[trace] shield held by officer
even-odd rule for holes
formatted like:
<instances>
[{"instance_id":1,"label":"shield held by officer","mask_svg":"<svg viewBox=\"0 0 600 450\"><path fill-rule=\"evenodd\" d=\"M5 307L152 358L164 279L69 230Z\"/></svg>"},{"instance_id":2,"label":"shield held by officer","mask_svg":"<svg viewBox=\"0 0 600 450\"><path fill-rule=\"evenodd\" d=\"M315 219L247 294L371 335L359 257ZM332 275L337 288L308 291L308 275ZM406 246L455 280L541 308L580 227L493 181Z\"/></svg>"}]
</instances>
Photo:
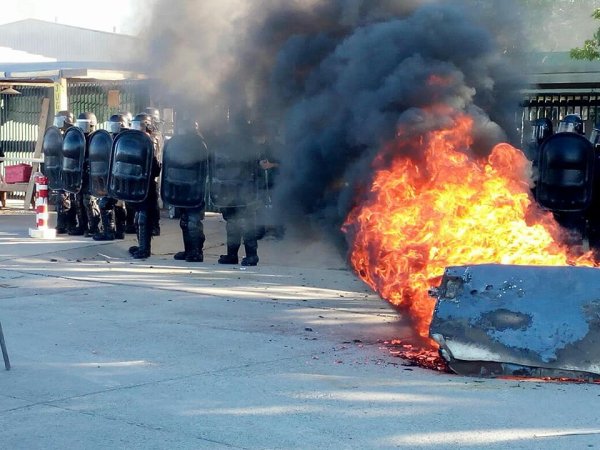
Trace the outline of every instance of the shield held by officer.
<instances>
[{"instance_id":1,"label":"shield held by officer","mask_svg":"<svg viewBox=\"0 0 600 450\"><path fill-rule=\"evenodd\" d=\"M83 179L83 170L86 148L86 139L82 130L76 127L71 127L65 133L62 146L62 164L61 177L62 189L68 192L77 193L81 190Z\"/></svg>"},{"instance_id":2,"label":"shield held by officer","mask_svg":"<svg viewBox=\"0 0 600 450\"><path fill-rule=\"evenodd\" d=\"M168 141L163 150L163 160L161 186L161 197L166 204L181 208L198 208L204 203L208 160L208 154L206 145L202 137L196 134L189 133L175 136Z\"/></svg>"},{"instance_id":3,"label":"shield held by officer","mask_svg":"<svg viewBox=\"0 0 600 450\"><path fill-rule=\"evenodd\" d=\"M582 135L570 132L560 132L546 139L540 147L539 164L539 179L537 183L536 193L537 201L544 207L552 211L584 211L588 209L592 200L592 194L594 170L594 146Z\"/></svg>"},{"instance_id":4,"label":"shield held by officer","mask_svg":"<svg viewBox=\"0 0 600 450\"><path fill-rule=\"evenodd\" d=\"M42 148L44 159L44 172L48 179L48 185L51 190L58 190L62 189L61 177L62 165L62 157L63 137L59 127L51 126L45 131L43 139Z\"/></svg>"},{"instance_id":5,"label":"shield held by officer","mask_svg":"<svg viewBox=\"0 0 600 450\"><path fill-rule=\"evenodd\" d=\"M108 182L113 140L111 134L105 130L98 130L91 135L89 143L89 157L90 175L89 183L91 194L98 197L104 197L108 195Z\"/></svg>"},{"instance_id":6,"label":"shield held by officer","mask_svg":"<svg viewBox=\"0 0 600 450\"><path fill-rule=\"evenodd\" d=\"M127 130L120 133L114 140L110 165L108 187L108 195L116 199L131 202L141 202L145 200L148 194L150 181L152 174L152 164L154 153L154 147L151 138L144 132L137 130Z\"/></svg>"}]
</instances>

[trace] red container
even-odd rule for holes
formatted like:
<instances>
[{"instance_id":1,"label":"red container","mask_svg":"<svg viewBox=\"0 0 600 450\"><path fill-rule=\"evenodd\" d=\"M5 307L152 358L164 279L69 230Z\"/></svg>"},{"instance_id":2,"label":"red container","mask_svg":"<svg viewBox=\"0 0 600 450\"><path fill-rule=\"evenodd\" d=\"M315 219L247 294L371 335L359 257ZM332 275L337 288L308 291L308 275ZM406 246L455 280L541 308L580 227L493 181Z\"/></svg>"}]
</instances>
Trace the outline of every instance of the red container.
<instances>
[{"instance_id":1,"label":"red container","mask_svg":"<svg viewBox=\"0 0 600 450\"><path fill-rule=\"evenodd\" d=\"M32 170L32 166L30 165L21 163L16 165L9 166L5 166L5 175L4 179L6 184L16 183L20 183L29 182Z\"/></svg>"}]
</instances>

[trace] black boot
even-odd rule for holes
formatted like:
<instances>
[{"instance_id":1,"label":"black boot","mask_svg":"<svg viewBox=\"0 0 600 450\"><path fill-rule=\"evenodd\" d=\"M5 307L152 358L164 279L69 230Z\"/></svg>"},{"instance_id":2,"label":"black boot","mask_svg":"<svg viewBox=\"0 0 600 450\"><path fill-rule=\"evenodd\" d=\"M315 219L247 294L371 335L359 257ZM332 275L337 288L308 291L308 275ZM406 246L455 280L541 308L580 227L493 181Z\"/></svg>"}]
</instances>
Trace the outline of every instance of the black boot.
<instances>
[{"instance_id":1,"label":"black boot","mask_svg":"<svg viewBox=\"0 0 600 450\"><path fill-rule=\"evenodd\" d=\"M136 234L136 227L135 212L134 208L126 204L125 208L126 214L125 233L128 234Z\"/></svg>"},{"instance_id":2,"label":"black boot","mask_svg":"<svg viewBox=\"0 0 600 450\"><path fill-rule=\"evenodd\" d=\"M125 239L126 223L126 213L124 207L115 206L114 210L115 224L115 239Z\"/></svg>"},{"instance_id":3,"label":"black boot","mask_svg":"<svg viewBox=\"0 0 600 450\"><path fill-rule=\"evenodd\" d=\"M56 234L60 235L63 234L67 234L68 230L67 225L67 221L68 219L66 214L62 210L58 210L57 213Z\"/></svg>"},{"instance_id":4,"label":"black boot","mask_svg":"<svg viewBox=\"0 0 600 450\"><path fill-rule=\"evenodd\" d=\"M138 231L138 249L132 255L134 259L145 259L151 256L151 246L152 230L151 225L148 221L147 215L145 211L139 211L138 214L138 221L137 225Z\"/></svg>"},{"instance_id":5,"label":"black boot","mask_svg":"<svg viewBox=\"0 0 600 450\"><path fill-rule=\"evenodd\" d=\"M83 205L82 200L79 194L75 194L73 203L75 212L77 225L69 231L68 235L80 236L84 235L88 227L88 219Z\"/></svg>"},{"instance_id":6,"label":"black boot","mask_svg":"<svg viewBox=\"0 0 600 450\"><path fill-rule=\"evenodd\" d=\"M191 239L189 231L189 217L186 210L180 215L180 227L182 231L182 235L184 247L184 251L178 252L174 255L174 260L186 260L188 254L191 250Z\"/></svg>"},{"instance_id":7,"label":"black boot","mask_svg":"<svg viewBox=\"0 0 600 450\"><path fill-rule=\"evenodd\" d=\"M88 220L89 228L84 232L84 236L87 237L92 237L96 235L100 234L100 224L101 220L99 216L93 215Z\"/></svg>"},{"instance_id":8,"label":"black boot","mask_svg":"<svg viewBox=\"0 0 600 450\"><path fill-rule=\"evenodd\" d=\"M239 260L238 257L239 245L228 245L227 248L227 255L220 255L218 262L220 264L238 264Z\"/></svg>"},{"instance_id":9,"label":"black boot","mask_svg":"<svg viewBox=\"0 0 600 450\"><path fill-rule=\"evenodd\" d=\"M186 234L189 242L188 247L186 247L186 262L203 262L203 245L205 241L205 236L203 230L203 225L201 221L200 214L194 212L190 214L188 229Z\"/></svg>"},{"instance_id":10,"label":"black boot","mask_svg":"<svg viewBox=\"0 0 600 450\"><path fill-rule=\"evenodd\" d=\"M245 244L245 248L246 256L242 259L241 264L243 266L255 266L258 264L259 260L257 253L257 244L255 240L253 243Z\"/></svg>"},{"instance_id":11,"label":"black boot","mask_svg":"<svg viewBox=\"0 0 600 450\"><path fill-rule=\"evenodd\" d=\"M259 260L258 256L256 255L250 255L252 256L247 256L242 259L241 265L244 266L255 266L258 264Z\"/></svg>"},{"instance_id":12,"label":"black boot","mask_svg":"<svg viewBox=\"0 0 600 450\"><path fill-rule=\"evenodd\" d=\"M246 226L243 235L245 251L246 257L241 260L242 266L255 266L258 264L259 260L257 253L258 245L255 222L251 216L246 222Z\"/></svg>"},{"instance_id":13,"label":"black boot","mask_svg":"<svg viewBox=\"0 0 600 450\"><path fill-rule=\"evenodd\" d=\"M100 214L101 214L101 219L103 231L98 233L94 234L93 239L97 241L111 241L115 239L115 226L114 211L110 209L106 210L102 210Z\"/></svg>"}]
</instances>

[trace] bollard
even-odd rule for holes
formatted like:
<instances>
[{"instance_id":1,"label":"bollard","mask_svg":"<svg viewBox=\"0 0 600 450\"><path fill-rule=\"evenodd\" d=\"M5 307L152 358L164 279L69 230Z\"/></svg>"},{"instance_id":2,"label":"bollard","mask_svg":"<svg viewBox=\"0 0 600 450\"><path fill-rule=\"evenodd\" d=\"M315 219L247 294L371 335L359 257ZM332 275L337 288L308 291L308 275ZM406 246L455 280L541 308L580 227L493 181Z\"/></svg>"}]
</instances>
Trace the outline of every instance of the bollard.
<instances>
[{"instance_id":1,"label":"bollard","mask_svg":"<svg viewBox=\"0 0 600 450\"><path fill-rule=\"evenodd\" d=\"M6 370L10 370L10 368L11 368L7 350L6 347L3 333L1 323L0 325L0 347L2 351L4 361Z\"/></svg>"},{"instance_id":2,"label":"bollard","mask_svg":"<svg viewBox=\"0 0 600 450\"><path fill-rule=\"evenodd\" d=\"M48 220L49 216L48 209L48 178L40 173L36 173L34 178L36 189L35 205L36 209L36 229L29 228L29 236L35 238L48 239L52 239L56 237L56 230L48 228Z\"/></svg>"}]
</instances>

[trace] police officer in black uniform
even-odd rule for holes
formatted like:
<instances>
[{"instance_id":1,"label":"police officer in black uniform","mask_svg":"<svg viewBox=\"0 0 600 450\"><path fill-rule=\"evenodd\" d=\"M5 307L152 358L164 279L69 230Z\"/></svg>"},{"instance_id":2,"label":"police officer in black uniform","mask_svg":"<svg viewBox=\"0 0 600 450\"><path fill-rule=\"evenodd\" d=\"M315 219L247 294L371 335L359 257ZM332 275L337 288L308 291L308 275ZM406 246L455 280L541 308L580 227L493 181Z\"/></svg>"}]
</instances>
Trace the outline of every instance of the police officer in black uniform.
<instances>
[{"instance_id":1,"label":"police officer in black uniform","mask_svg":"<svg viewBox=\"0 0 600 450\"><path fill-rule=\"evenodd\" d=\"M74 205L74 194L61 190L54 190L53 195L57 215L56 234L66 234L73 230L77 227L77 220L76 211ZM68 128L74 126L74 116L72 112L64 110L55 114L53 125L59 129L63 136Z\"/></svg>"},{"instance_id":2,"label":"police officer in black uniform","mask_svg":"<svg viewBox=\"0 0 600 450\"><path fill-rule=\"evenodd\" d=\"M215 145L215 151L210 154L210 195L212 203L222 214L226 222L227 252L218 259L218 264L238 264L239 260L238 255L239 249L243 241L246 256L241 261L242 266L255 266L259 263L257 233L258 181L258 157L246 148L242 148L244 139L230 133L218 139Z\"/></svg>"},{"instance_id":3,"label":"police officer in black uniform","mask_svg":"<svg viewBox=\"0 0 600 450\"><path fill-rule=\"evenodd\" d=\"M156 205L158 200L157 182L156 178L160 175L160 164L156 156L157 152L156 143L152 136L153 128L151 118L148 114L142 113L135 116L132 122L132 129L141 131L147 134L153 142L154 150L152 161L151 174L148 193L143 201L129 204L135 208L136 225L138 241L138 245L129 248L129 253L136 259L143 259L148 258L151 254L151 246L152 230L153 226L158 220L155 216L157 213Z\"/></svg>"},{"instance_id":4,"label":"police officer in black uniform","mask_svg":"<svg viewBox=\"0 0 600 450\"><path fill-rule=\"evenodd\" d=\"M77 218L77 228L68 233L71 235L83 235L86 237L90 237L99 232L100 218L100 213L97 202L97 198L91 195L89 189L89 156L86 149L86 153L83 168L83 181L81 189L75 196L75 207ZM88 112L83 112L78 117L75 124L82 131L85 136L86 142L86 148L89 141L90 135L97 129L97 119L94 113Z\"/></svg>"},{"instance_id":5,"label":"police officer in black uniform","mask_svg":"<svg viewBox=\"0 0 600 450\"><path fill-rule=\"evenodd\" d=\"M126 217L127 213L125 207L124 202L108 196L99 198L98 203L102 225L102 231L95 234L92 238L97 241L109 241L117 239L124 239L126 223ZM110 116L108 127L113 139L121 132L129 128L129 124L125 114L120 113Z\"/></svg>"},{"instance_id":6,"label":"police officer in black uniform","mask_svg":"<svg viewBox=\"0 0 600 450\"><path fill-rule=\"evenodd\" d=\"M162 131L162 123L160 117L160 113L157 108L149 107L144 108L144 113L149 116L151 124L151 135L156 147L156 156L159 163L162 163L162 152L164 144L164 137ZM156 203L152 206L156 209L153 214L152 235L155 236L160 236L161 229L160 228L160 210L159 197L157 192Z\"/></svg>"},{"instance_id":7,"label":"police officer in black uniform","mask_svg":"<svg viewBox=\"0 0 600 450\"><path fill-rule=\"evenodd\" d=\"M180 214L180 227L182 231L184 250L176 253L173 259L191 262L203 262L203 246L205 239L203 224L205 213L205 190L207 182L208 158L208 152L206 144L198 128L198 123L190 119L185 118L178 123L176 135L166 142L163 152L163 160L161 186L161 198L170 205L175 206Z\"/></svg>"}]
</instances>

